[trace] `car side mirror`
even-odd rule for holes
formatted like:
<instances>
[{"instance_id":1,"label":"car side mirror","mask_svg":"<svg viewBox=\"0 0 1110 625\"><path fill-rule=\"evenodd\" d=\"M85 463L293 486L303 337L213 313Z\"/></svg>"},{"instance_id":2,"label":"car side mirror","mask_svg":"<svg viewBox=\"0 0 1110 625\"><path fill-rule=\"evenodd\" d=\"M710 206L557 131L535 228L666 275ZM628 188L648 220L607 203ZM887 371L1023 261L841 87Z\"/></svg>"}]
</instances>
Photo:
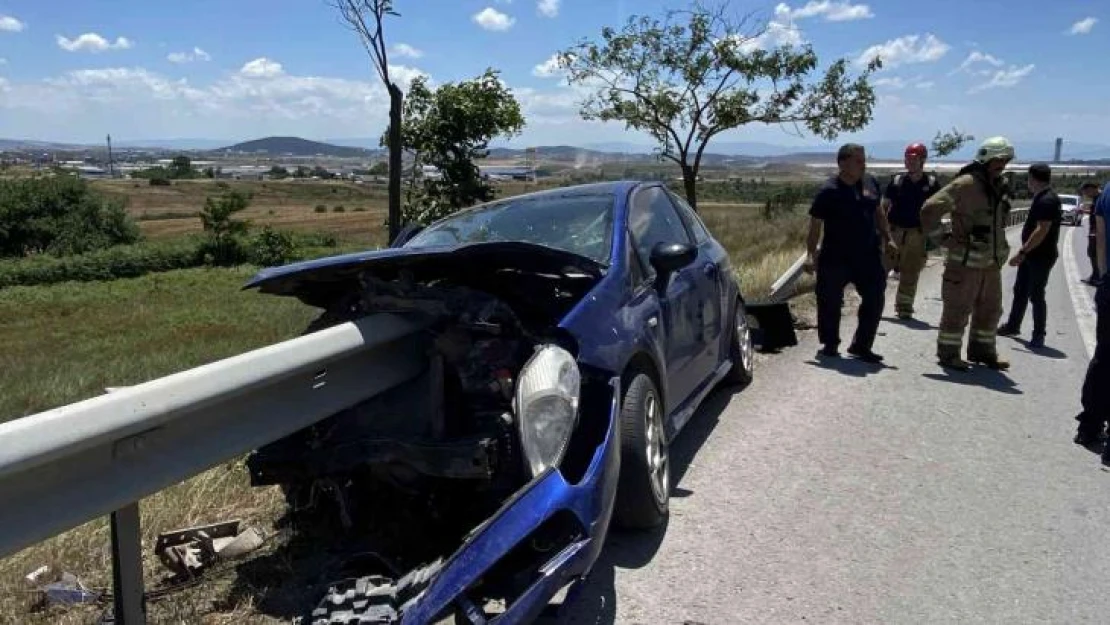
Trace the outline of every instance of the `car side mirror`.
<instances>
[{"instance_id":1,"label":"car side mirror","mask_svg":"<svg viewBox=\"0 0 1110 625\"><path fill-rule=\"evenodd\" d=\"M669 279L670 275L693 263L697 255L697 248L687 244L679 243L658 243L653 248L651 253L650 262L657 273L658 284L666 284Z\"/></svg>"}]
</instances>

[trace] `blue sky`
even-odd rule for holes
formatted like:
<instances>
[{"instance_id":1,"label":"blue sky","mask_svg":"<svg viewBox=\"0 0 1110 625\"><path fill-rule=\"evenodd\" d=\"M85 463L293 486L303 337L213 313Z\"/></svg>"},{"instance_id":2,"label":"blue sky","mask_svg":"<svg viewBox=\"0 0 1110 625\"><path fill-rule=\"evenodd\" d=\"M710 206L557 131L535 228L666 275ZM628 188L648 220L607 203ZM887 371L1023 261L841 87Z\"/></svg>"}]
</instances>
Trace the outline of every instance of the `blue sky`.
<instances>
[{"instance_id":1,"label":"blue sky","mask_svg":"<svg viewBox=\"0 0 1110 625\"><path fill-rule=\"evenodd\" d=\"M111 2L0 0L0 137L66 141L100 141L107 132L120 139L197 138L240 140L275 134L323 138L378 136L386 123L388 103L360 43L325 0L191 0L185 3L115 0ZM1110 58L1110 3L1092 0L1025 1L935 0L930 4L890 0L862 2L813 1L781 3L732 1L737 11L758 11L772 23L766 43L811 43L823 64L841 56L855 60L880 50L888 66L876 76L880 99L872 124L862 132L839 138L869 141L929 138L938 130L956 126L977 136L1004 134L1018 140L1071 139L1110 144L1110 82L1101 63ZM577 118L579 93L542 68L552 54L584 37L597 37L603 25L618 26L633 13L654 13L686 3L641 0L395 0L402 17L389 20L386 31L398 77L427 74L435 83L470 78L493 65L523 104L529 127L514 144L584 144L613 141L649 142L619 124L593 125ZM792 145L818 143L813 137L798 138L776 127L750 126L720 136L717 141L760 141Z\"/></svg>"}]
</instances>

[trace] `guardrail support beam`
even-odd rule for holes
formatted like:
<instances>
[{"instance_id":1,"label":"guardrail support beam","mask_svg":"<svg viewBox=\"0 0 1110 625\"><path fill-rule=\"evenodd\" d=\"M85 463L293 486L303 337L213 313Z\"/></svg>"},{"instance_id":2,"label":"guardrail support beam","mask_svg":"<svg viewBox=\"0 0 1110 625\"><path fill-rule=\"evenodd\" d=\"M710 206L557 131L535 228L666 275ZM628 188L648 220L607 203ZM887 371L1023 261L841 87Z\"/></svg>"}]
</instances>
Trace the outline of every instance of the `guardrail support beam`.
<instances>
[{"instance_id":1,"label":"guardrail support beam","mask_svg":"<svg viewBox=\"0 0 1110 625\"><path fill-rule=\"evenodd\" d=\"M146 625L144 598L143 566L142 559L139 502L133 502L111 513L110 521L112 549L114 606L114 624L119 625Z\"/></svg>"}]
</instances>

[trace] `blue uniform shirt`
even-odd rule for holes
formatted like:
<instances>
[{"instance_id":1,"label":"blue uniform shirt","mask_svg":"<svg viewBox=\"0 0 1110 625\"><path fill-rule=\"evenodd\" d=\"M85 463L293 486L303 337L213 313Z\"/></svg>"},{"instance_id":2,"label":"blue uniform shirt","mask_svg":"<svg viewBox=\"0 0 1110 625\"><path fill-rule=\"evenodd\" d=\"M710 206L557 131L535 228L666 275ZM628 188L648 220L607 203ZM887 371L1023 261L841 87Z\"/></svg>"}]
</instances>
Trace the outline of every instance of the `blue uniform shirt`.
<instances>
[{"instance_id":1,"label":"blue uniform shirt","mask_svg":"<svg viewBox=\"0 0 1110 625\"><path fill-rule=\"evenodd\" d=\"M1099 197L1094 206L1093 215L1101 219L1104 224L1108 224L1106 227L1108 237L1110 237L1110 223L1107 221L1110 216L1110 181L1104 187ZM1110 247L1104 251L1106 258L1110 259ZM1108 272L1107 276L1110 276L1110 272ZM1109 240L1106 244L1110 244ZM1108 260L1108 264L1110 264L1110 260Z\"/></svg>"},{"instance_id":2,"label":"blue uniform shirt","mask_svg":"<svg viewBox=\"0 0 1110 625\"><path fill-rule=\"evenodd\" d=\"M881 262L881 251L876 219L880 198L880 185L872 175L865 174L861 181L853 185L847 185L837 176L830 177L817 193L808 214L823 221L824 234L817 262L822 265L835 264L853 264L863 262Z\"/></svg>"},{"instance_id":3,"label":"blue uniform shirt","mask_svg":"<svg viewBox=\"0 0 1110 625\"><path fill-rule=\"evenodd\" d=\"M893 176L887 186L884 195L892 203L888 219L893 226L909 229L921 228L920 212L926 200L936 192L937 188L933 185L929 176L925 174L916 182L911 179L908 172L900 173L899 185L894 183L899 176Z\"/></svg>"}]
</instances>

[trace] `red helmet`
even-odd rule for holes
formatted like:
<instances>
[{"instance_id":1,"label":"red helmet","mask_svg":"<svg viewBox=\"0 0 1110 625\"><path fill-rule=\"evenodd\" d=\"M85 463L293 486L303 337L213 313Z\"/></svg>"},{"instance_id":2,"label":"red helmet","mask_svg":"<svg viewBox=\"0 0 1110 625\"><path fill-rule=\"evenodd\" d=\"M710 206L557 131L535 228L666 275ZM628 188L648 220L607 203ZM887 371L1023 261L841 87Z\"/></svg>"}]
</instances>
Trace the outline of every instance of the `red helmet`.
<instances>
[{"instance_id":1,"label":"red helmet","mask_svg":"<svg viewBox=\"0 0 1110 625\"><path fill-rule=\"evenodd\" d=\"M914 143L907 146L905 150L905 157L913 156L917 156L923 159L926 159L928 155L928 151L925 145L921 143Z\"/></svg>"}]
</instances>

